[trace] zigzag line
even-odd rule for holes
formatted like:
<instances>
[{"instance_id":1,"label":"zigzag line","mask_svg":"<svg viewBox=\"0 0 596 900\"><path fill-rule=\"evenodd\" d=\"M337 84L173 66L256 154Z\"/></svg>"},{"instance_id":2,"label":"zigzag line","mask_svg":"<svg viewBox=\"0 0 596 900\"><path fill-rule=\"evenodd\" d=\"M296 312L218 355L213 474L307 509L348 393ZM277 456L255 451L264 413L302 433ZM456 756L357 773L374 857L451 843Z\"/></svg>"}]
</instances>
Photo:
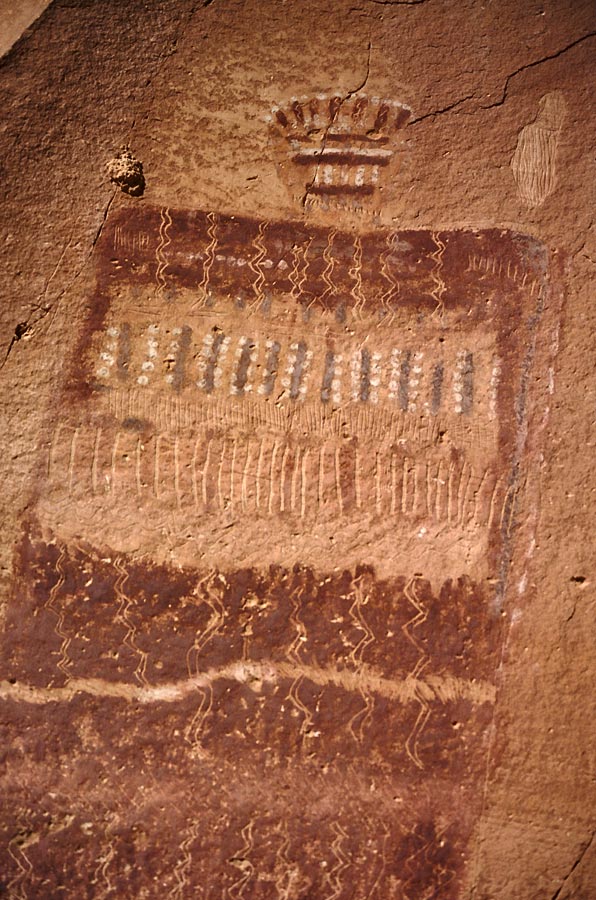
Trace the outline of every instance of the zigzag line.
<instances>
[{"instance_id":1,"label":"zigzag line","mask_svg":"<svg viewBox=\"0 0 596 900\"><path fill-rule=\"evenodd\" d=\"M203 578L199 582L195 590L195 594L203 593L202 601L210 608L211 614L206 627L202 634L195 638L192 646L187 653L187 669L191 677L200 675L199 656L205 646L221 628L225 619L225 611L219 595L214 588L214 581L220 577L216 570L212 570ZM211 684L196 687L201 696L199 707L185 731L185 738L189 743L193 743L198 753L203 756L203 751L200 745L200 734L213 705L213 694ZM191 657L194 653L194 659L191 665Z\"/></svg>"},{"instance_id":2,"label":"zigzag line","mask_svg":"<svg viewBox=\"0 0 596 900\"><path fill-rule=\"evenodd\" d=\"M349 270L349 274L354 280L355 284L353 289L351 290L351 294L355 301L354 314L360 316L362 309L366 303L366 299L362 293L362 245L360 237L356 237L354 241L354 250L353 265Z\"/></svg>"},{"instance_id":3,"label":"zigzag line","mask_svg":"<svg viewBox=\"0 0 596 900\"><path fill-rule=\"evenodd\" d=\"M229 888L228 893L234 900L239 900L243 895L247 884L254 873L254 866L247 857L253 848L254 842L252 833L254 825L254 821L250 821L241 831L241 835L244 841L244 844L239 853L230 859L230 863L240 870L242 873L239 879Z\"/></svg>"},{"instance_id":4,"label":"zigzag line","mask_svg":"<svg viewBox=\"0 0 596 900\"><path fill-rule=\"evenodd\" d=\"M217 221L215 213L211 212L206 214L209 222L207 233L210 241L206 248L203 269L203 277L199 286L199 295L197 301L192 305L192 309L198 308L204 306L208 297L208 290L210 271L215 259L215 250L217 246L217 238L216 234L217 226Z\"/></svg>"},{"instance_id":5,"label":"zigzag line","mask_svg":"<svg viewBox=\"0 0 596 900\"><path fill-rule=\"evenodd\" d=\"M20 858L16 856L12 846L18 840L18 836L10 840L7 846L8 853L17 865L19 870L15 876L6 886L7 888L9 900L27 900L27 896L23 882L31 875L33 868L30 861L24 851L21 847L17 847Z\"/></svg>"},{"instance_id":6,"label":"zigzag line","mask_svg":"<svg viewBox=\"0 0 596 900\"><path fill-rule=\"evenodd\" d=\"M291 298L298 300L302 292L302 288L307 278L308 264L307 253L314 238L310 238L305 245L297 245L292 251L294 259L294 268L290 274L289 279L293 286L291 293ZM302 270L300 273L300 261L302 261Z\"/></svg>"},{"instance_id":7,"label":"zigzag line","mask_svg":"<svg viewBox=\"0 0 596 900\"><path fill-rule=\"evenodd\" d=\"M331 253L333 242L338 230L333 230L328 233L327 243L323 254L323 258L327 265L322 274L323 281L328 286L320 298L322 304L328 295L336 293L336 289L331 279L332 274L335 266L335 261Z\"/></svg>"},{"instance_id":8,"label":"zigzag line","mask_svg":"<svg viewBox=\"0 0 596 900\"><path fill-rule=\"evenodd\" d=\"M381 274L389 283L390 287L381 295L381 302L384 309L388 312L390 317L388 324L391 324L395 316L391 304L394 299L399 295L399 282L396 280L389 267L388 262L390 254L393 249L396 238L396 234L388 234L386 238L386 248L381 255Z\"/></svg>"},{"instance_id":9,"label":"zigzag line","mask_svg":"<svg viewBox=\"0 0 596 900\"><path fill-rule=\"evenodd\" d=\"M45 604L45 608L49 609L56 616L55 633L61 639L60 656L57 666L62 672L68 682L70 679L68 668L72 666L72 662L68 660L68 649L71 642L71 637L63 630L63 626L65 619L64 609L56 610L55 603L58 594L65 582L63 563L66 556L66 550L64 545L60 545L60 551L55 567L58 574L58 579L51 589L48 599Z\"/></svg>"},{"instance_id":10,"label":"zigzag line","mask_svg":"<svg viewBox=\"0 0 596 900\"><path fill-rule=\"evenodd\" d=\"M428 655L414 637L410 630L424 623L428 616L428 612L421 604L414 590L416 579L414 575L404 588L404 595L417 612L409 621L402 626L402 630L408 639L418 651L420 656L413 670L408 674L407 679L418 679L429 661ZM424 768L423 764L417 752L417 744L421 733L430 715L430 706L423 695L417 690L416 698L421 708L412 730L405 743L405 748L408 755L418 768Z\"/></svg>"},{"instance_id":11,"label":"zigzag line","mask_svg":"<svg viewBox=\"0 0 596 900\"><path fill-rule=\"evenodd\" d=\"M100 874L106 884L106 889L103 896L108 896L113 889L111 878L108 872L110 864L115 855L114 842L114 837L108 838L109 832L112 832L116 817L116 813L113 813L110 821L107 825L104 832L109 841L106 853L99 858L99 862L95 870L94 877L92 883L95 885Z\"/></svg>"},{"instance_id":12,"label":"zigzag line","mask_svg":"<svg viewBox=\"0 0 596 900\"><path fill-rule=\"evenodd\" d=\"M363 602L367 600L363 595L360 579L356 579L354 583L354 600L349 610L349 614L355 626L364 633L351 652L350 657L355 666L357 671L361 672L363 668L362 656L367 647L375 641L375 635L363 616L362 609ZM371 718L374 707L374 701L370 694L360 687L360 691L364 704L364 709L359 710L348 723L348 727L355 740L362 741L364 728ZM354 726L357 720L360 720L357 736Z\"/></svg>"},{"instance_id":13,"label":"zigzag line","mask_svg":"<svg viewBox=\"0 0 596 900\"><path fill-rule=\"evenodd\" d=\"M197 840L200 829L200 824L199 820L194 820L190 825L188 829L187 836L180 844L180 850L182 855L175 867L173 873L177 883L168 896L174 900L183 900L185 890L189 885L189 871L192 861L192 856L190 850L193 843Z\"/></svg>"},{"instance_id":14,"label":"zigzag line","mask_svg":"<svg viewBox=\"0 0 596 900\"><path fill-rule=\"evenodd\" d=\"M173 222L168 207L162 207L160 211L161 220L160 224L159 235L160 240L156 249L157 268L156 273L156 279L159 291L163 291L166 284L166 280L164 274L168 264L163 250L172 242L167 232Z\"/></svg>"},{"instance_id":15,"label":"zigzag line","mask_svg":"<svg viewBox=\"0 0 596 900\"><path fill-rule=\"evenodd\" d=\"M304 586L300 586L296 594L292 593L291 597L292 607L292 612L290 616L290 622L296 628L296 636L288 648L287 656L299 666L301 662L299 651L307 636L307 632L299 614L300 600L304 593ZM303 737L309 732L312 721L312 714L299 697L299 690L304 680L304 674L300 673L293 680L290 686L287 697L294 706L304 716L300 728L300 733Z\"/></svg>"},{"instance_id":16,"label":"zigzag line","mask_svg":"<svg viewBox=\"0 0 596 900\"><path fill-rule=\"evenodd\" d=\"M122 558L117 556L114 565L119 574L114 586L115 592L119 600L119 607L116 614L116 621L119 621L128 629L122 642L140 658L133 675L141 685L149 685L145 674L148 658L148 654L136 645L136 626L129 620L128 615L132 606L136 605L135 601L123 591L123 587L129 577L127 569L122 564Z\"/></svg>"},{"instance_id":17,"label":"zigzag line","mask_svg":"<svg viewBox=\"0 0 596 900\"><path fill-rule=\"evenodd\" d=\"M446 285L441 275L442 265L442 259L446 245L438 236L434 231L431 236L437 248L430 256L434 260L436 264L431 275L435 287L430 293L437 303L437 308L433 311L433 315L439 311L444 312L443 296L446 290Z\"/></svg>"},{"instance_id":18,"label":"zigzag line","mask_svg":"<svg viewBox=\"0 0 596 900\"><path fill-rule=\"evenodd\" d=\"M337 861L337 863L329 873L326 879L332 888L332 892L325 900L337 900L341 895L342 890L341 877L342 873L349 865L350 859L345 853L342 848L342 841L349 837L347 833L337 822L333 822L332 829L336 837L330 848Z\"/></svg>"},{"instance_id":19,"label":"zigzag line","mask_svg":"<svg viewBox=\"0 0 596 900\"><path fill-rule=\"evenodd\" d=\"M185 730L185 740L194 745L196 755L203 758L206 754L200 742L200 736L204 725L213 707L213 691L211 685L205 685L197 688L201 696L199 706L189 724Z\"/></svg>"},{"instance_id":20,"label":"zigzag line","mask_svg":"<svg viewBox=\"0 0 596 900\"><path fill-rule=\"evenodd\" d=\"M253 283L253 290L256 296L256 300L250 305L250 310L259 309L264 299L264 295L262 291L262 287L265 281L265 276L260 266L260 264L266 254L266 247L263 242L264 233L269 223L262 220L259 225L258 232L253 240L252 245L257 251L255 256L249 260L248 265L252 272L256 275L256 279Z\"/></svg>"}]
</instances>

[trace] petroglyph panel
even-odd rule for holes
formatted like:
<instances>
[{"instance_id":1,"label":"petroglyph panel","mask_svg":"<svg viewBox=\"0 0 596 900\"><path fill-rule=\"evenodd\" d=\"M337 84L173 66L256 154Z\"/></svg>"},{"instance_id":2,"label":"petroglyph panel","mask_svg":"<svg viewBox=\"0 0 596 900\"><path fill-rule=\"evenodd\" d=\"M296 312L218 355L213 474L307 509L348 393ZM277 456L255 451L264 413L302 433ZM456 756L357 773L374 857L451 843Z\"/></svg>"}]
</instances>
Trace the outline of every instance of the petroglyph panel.
<instances>
[{"instance_id":1,"label":"petroglyph panel","mask_svg":"<svg viewBox=\"0 0 596 900\"><path fill-rule=\"evenodd\" d=\"M180 840L175 856L152 853L148 869L178 898L205 882L226 897L394 897L410 900L457 897L469 838L479 811L501 644L501 610L517 554L528 552L533 511L525 494L546 413L542 372L555 323L542 311L550 289L549 259L538 241L509 231L350 231L194 211L128 206L109 217L96 248L96 283L89 311L43 451L35 497L24 531L4 642L10 679L0 686L6 709L26 709L32 742L43 733L43 711L50 703L65 724L49 767L67 752L80 778L90 779L89 746L99 767L107 765L105 737L94 732L93 721L118 723L109 752L115 794L99 809L92 791L68 812L67 824L43 845L14 843L8 866L14 896L39 880L52 885L52 853L61 858L71 828L88 822L97 838L80 844L99 891L141 896L147 875L128 871L127 854L158 845L163 791L178 799L167 813ZM157 790L125 802L119 794L120 767L143 765L159 747ZM32 813L18 807L24 830L33 825ZM520 503L528 526L519 534Z\"/></svg>"},{"instance_id":2,"label":"petroglyph panel","mask_svg":"<svg viewBox=\"0 0 596 900\"><path fill-rule=\"evenodd\" d=\"M441 824L436 852L449 866L425 864L424 877L432 885L455 886L479 799L475 786L484 769L484 734L495 701L494 670L499 647L500 620L490 615L485 587L465 578L445 582L438 593L419 575L381 580L369 566L330 575L305 567L235 570L178 570L44 539L34 529L23 540L18 571L20 602L11 607L4 644L13 681L0 686L3 701L26 706L31 741L41 726L37 715L51 702L69 722L61 743L81 773L91 764L84 746L88 715L108 716L120 724L109 754L116 774L126 760L143 759L143 741L164 743L164 773L175 764L174 789L181 791L180 811L190 819L180 830L181 846L171 890L184 875L193 844L193 877L210 865L195 829L198 820L205 835L230 771L239 767L248 787L259 771L288 785L303 783L301 810L261 809L257 798L248 796L239 807L228 799L215 831L230 863L243 841L256 838L255 862L264 877L289 878L324 888L329 877L342 898L353 888L335 871L345 852L345 878L359 854L373 852L377 897L415 878L412 843L432 849L439 803ZM116 835L110 823L117 820L113 809L102 814L106 838L83 851L95 854L98 882L129 886L120 856L131 838L121 824ZM357 774L358 787L345 810L326 811L320 801L347 769ZM14 878L25 886L32 871L38 879L50 868L34 846L28 870L15 847ZM92 793L71 814L71 821L99 821ZM278 871L261 844L276 835L271 853L299 841ZM146 840L156 840L147 801L139 797L130 814L147 807ZM355 805L368 823L364 833L349 826ZM212 876L218 886L234 884L228 867ZM185 798L191 783L196 791L193 822ZM207 771L215 781L209 790L196 788ZM445 789L446 772L459 783L452 796ZM103 760L103 739L94 742L94 759ZM48 853L60 852L60 837L49 842ZM417 790L429 799L423 804L415 800ZM398 855L398 862L386 855L391 847ZM300 841L310 841L306 856Z\"/></svg>"},{"instance_id":3,"label":"petroglyph panel","mask_svg":"<svg viewBox=\"0 0 596 900\"><path fill-rule=\"evenodd\" d=\"M525 480L518 456L528 422L526 395L546 277L546 256L534 240L504 231L377 231L359 234L289 222L268 222L207 212L129 207L109 219L98 245L96 290L91 315L70 373L65 410L51 436L37 510L50 528L56 506L61 508L61 532L66 539L81 532L98 546L115 543L123 553L144 546L154 558L192 565L206 540L213 564L226 568L241 553L246 566L283 562L325 567L330 544L339 564L359 565L362 528L371 536L366 559L385 575L398 547L408 569L417 570L438 558L443 577L492 577L508 539L517 494Z\"/></svg>"}]
</instances>

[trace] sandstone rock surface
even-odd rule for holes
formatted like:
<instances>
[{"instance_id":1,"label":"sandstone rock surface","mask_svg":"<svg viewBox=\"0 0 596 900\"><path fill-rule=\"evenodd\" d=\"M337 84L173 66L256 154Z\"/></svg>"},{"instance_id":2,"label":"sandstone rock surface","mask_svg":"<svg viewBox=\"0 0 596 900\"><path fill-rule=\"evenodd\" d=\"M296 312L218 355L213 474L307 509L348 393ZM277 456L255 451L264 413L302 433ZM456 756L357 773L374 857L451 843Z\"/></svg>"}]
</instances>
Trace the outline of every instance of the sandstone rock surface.
<instances>
[{"instance_id":1,"label":"sandstone rock surface","mask_svg":"<svg viewBox=\"0 0 596 900\"><path fill-rule=\"evenodd\" d=\"M382 2L150 2L55 0L0 63L3 128L2 476L2 664L0 695L3 752L0 884L7 897L139 897L536 900L590 899L596 891L593 674L594 372L593 323L595 126L591 99L596 28L593 4Z\"/></svg>"}]
</instances>

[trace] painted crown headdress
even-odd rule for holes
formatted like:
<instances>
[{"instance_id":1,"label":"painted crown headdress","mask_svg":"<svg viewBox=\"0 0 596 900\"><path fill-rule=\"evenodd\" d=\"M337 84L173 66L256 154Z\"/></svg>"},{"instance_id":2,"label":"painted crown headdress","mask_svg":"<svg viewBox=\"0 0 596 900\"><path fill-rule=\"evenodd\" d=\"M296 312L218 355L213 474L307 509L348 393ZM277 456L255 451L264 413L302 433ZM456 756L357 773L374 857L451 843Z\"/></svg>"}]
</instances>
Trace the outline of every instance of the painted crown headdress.
<instances>
[{"instance_id":1,"label":"painted crown headdress","mask_svg":"<svg viewBox=\"0 0 596 900\"><path fill-rule=\"evenodd\" d=\"M286 153L295 171L294 180L300 178L308 194L328 199L352 197L357 200L373 194L394 156L398 133L406 124L411 115L411 109L401 102L358 94L346 97L321 95L309 98L293 98L286 104L273 107L269 120L272 127L286 139Z\"/></svg>"}]
</instances>

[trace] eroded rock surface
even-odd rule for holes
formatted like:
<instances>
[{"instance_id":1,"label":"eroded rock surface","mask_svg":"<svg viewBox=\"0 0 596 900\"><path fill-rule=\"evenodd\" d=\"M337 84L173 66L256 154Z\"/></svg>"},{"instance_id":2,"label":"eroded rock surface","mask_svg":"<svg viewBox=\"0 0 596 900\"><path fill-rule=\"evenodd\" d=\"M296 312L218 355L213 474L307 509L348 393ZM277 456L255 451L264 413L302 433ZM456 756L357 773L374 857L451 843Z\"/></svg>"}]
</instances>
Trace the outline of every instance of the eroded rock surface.
<instances>
[{"instance_id":1,"label":"eroded rock surface","mask_svg":"<svg viewBox=\"0 0 596 900\"><path fill-rule=\"evenodd\" d=\"M0 879L8 897L401 898L588 898L593 820L587 797L592 732L587 677L594 660L585 633L591 609L589 555L572 541L593 518L580 412L592 397L585 292L592 261L587 160L577 152L595 132L577 110L588 90L593 24L589 8L508 9L504 37L496 39L494 12L475 5L447 12L428 2L329 9L318 4L177 3L143 5L57 3L4 60L0 78L14 116L3 142L34 159L47 109L31 92L36 78L64 112L65 127L51 135L53 181L30 175L8 154L6 351L2 372L7 429L1 705L5 763ZM78 74L59 55L65 40L81 57ZM467 63L436 53L436 40ZM50 74L40 75L40 60L56 62ZM519 50L518 31L534 53Z\"/></svg>"}]
</instances>

